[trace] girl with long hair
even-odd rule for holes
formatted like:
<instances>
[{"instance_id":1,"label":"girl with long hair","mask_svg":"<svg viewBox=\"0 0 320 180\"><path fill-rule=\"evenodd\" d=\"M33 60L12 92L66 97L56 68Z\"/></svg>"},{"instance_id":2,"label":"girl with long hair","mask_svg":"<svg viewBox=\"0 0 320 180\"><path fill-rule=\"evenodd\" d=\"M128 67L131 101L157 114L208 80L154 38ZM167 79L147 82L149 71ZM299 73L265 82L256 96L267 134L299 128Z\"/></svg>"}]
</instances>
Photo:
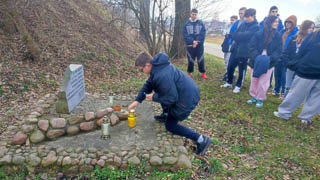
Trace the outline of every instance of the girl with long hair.
<instances>
[{"instance_id":1,"label":"girl with long hair","mask_svg":"<svg viewBox=\"0 0 320 180\"><path fill-rule=\"evenodd\" d=\"M282 50L282 41L280 33L277 30L279 19L277 16L271 16L266 17L264 24L264 29L259 31L254 35L249 44L249 48L250 56L249 65L251 68L251 79L250 90L249 92L252 98L246 102L250 104L256 103L256 107L262 107L263 103L266 98L266 94L270 84L270 78L272 73L274 69L275 62L280 58Z\"/></svg>"},{"instance_id":2,"label":"girl with long hair","mask_svg":"<svg viewBox=\"0 0 320 180\"><path fill-rule=\"evenodd\" d=\"M315 24L314 22L309 20L304 20L306 21L303 21L300 27L300 29L297 35L291 38L288 44L286 49L284 50L283 57L287 69L286 74L286 87L285 91L284 98L286 97L291 86L295 75L295 73L290 67L295 56L299 51L299 47L300 47L302 43L308 35L314 31Z\"/></svg>"},{"instance_id":3,"label":"girl with long hair","mask_svg":"<svg viewBox=\"0 0 320 180\"><path fill-rule=\"evenodd\" d=\"M280 98L283 98L285 92L286 78L286 68L283 57L279 58L275 65L274 76L275 74L275 82L274 95L280 95ZM298 30L297 26L296 28L297 22L297 17L294 15L290 15L286 20L284 24L285 24L285 29L280 33L282 36L282 38L283 50L287 48L288 43L291 38L297 34Z\"/></svg>"},{"instance_id":4,"label":"girl with long hair","mask_svg":"<svg viewBox=\"0 0 320 180\"><path fill-rule=\"evenodd\" d=\"M302 124L312 124L312 118L320 113L320 63L319 59L320 55L320 29L314 33L312 33L305 38L300 47L298 53L290 65L291 69L295 71L296 75L293 82L292 86L287 96L282 103L278 106L278 112L274 112L274 115L283 119L287 120L291 118L293 112L303 103L303 106L301 112L298 116L298 119L300 119Z\"/></svg>"}]
</instances>

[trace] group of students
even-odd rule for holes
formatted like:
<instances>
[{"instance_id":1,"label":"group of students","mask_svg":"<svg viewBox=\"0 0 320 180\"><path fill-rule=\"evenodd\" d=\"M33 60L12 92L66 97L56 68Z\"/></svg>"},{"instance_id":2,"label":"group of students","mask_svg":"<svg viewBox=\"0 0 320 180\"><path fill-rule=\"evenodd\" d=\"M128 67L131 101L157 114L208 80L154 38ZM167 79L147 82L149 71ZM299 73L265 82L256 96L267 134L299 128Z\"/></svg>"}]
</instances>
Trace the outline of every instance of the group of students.
<instances>
[{"instance_id":1,"label":"group of students","mask_svg":"<svg viewBox=\"0 0 320 180\"><path fill-rule=\"evenodd\" d=\"M292 16L285 21L285 29L283 30L282 22L277 15L278 11L276 7L271 7L269 16L264 19L259 25L255 17L256 13L255 9L251 9L241 8L239 12L240 20L236 21L236 16L231 17L234 23L226 37L223 47L227 72L225 76L226 83L220 87L232 87L235 68L239 66L239 76L235 88L232 92L238 93L243 83L248 63L251 68L251 77L250 94L252 98L248 100L248 104L256 103L256 107L262 107L269 87L272 72L278 67L284 67L288 68L287 72L291 87L287 94L287 96L274 114L276 116L285 119L289 119L291 115L305 99L304 105L299 117L303 123L312 123L312 117L320 113L320 31L313 32L314 24L311 20L303 22L296 37L293 32L296 31L296 17ZM197 9L192 9L189 20L185 24L183 30L183 36L187 47L188 65L187 74L171 64L168 55L164 53L160 53L153 57L145 52L139 54L135 61L135 66L141 71L150 76L137 95L136 100L129 105L128 110L135 109L145 100L160 103L163 110L161 116L155 116L156 120L165 124L165 128L172 133L193 140L196 145L195 153L201 155L205 154L212 142L212 139L206 135L200 134L189 128L179 123L188 117L192 111L196 108L200 99L200 91L197 85L192 78L192 73L194 69L194 61L198 59L198 67L202 78L206 79L203 53L204 49L203 45L206 31L202 21L197 19ZM284 74L282 70L278 72L275 71L276 78L279 74Z\"/></svg>"},{"instance_id":2,"label":"group of students","mask_svg":"<svg viewBox=\"0 0 320 180\"><path fill-rule=\"evenodd\" d=\"M303 21L299 28L297 26L297 17L293 15L288 17L284 22L284 27L278 13L278 7L272 6L267 17L262 22L258 23L256 19L256 10L251 8L247 9L243 7L239 11L240 20L237 20L237 16L231 16L231 22L232 26L226 35L222 45L222 50L225 54L224 58L226 67L226 73L221 80L227 82L220 87L225 88L232 88L235 70L238 66L239 75L233 93L239 93L243 84L248 64L250 67L251 80L249 92L252 98L246 102L249 104L256 103L256 107L262 107L266 97L268 89L273 87L271 86L274 73L275 85L272 95L279 95L283 101L274 115L284 119L289 119L294 111L304 102L302 111L298 117L304 125L312 123L312 117L320 113L320 30L314 32L315 23L309 20Z\"/></svg>"}]
</instances>

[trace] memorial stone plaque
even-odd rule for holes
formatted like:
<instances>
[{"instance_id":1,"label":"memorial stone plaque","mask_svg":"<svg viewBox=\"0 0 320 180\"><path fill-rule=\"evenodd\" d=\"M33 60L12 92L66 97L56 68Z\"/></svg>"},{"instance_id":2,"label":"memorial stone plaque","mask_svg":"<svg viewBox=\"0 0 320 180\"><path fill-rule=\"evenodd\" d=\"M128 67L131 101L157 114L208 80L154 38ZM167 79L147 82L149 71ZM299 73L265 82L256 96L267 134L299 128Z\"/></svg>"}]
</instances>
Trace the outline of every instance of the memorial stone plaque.
<instances>
[{"instance_id":1,"label":"memorial stone plaque","mask_svg":"<svg viewBox=\"0 0 320 180\"><path fill-rule=\"evenodd\" d=\"M58 113L70 113L81 101L85 96L84 74L84 73L82 65L76 64L70 64L65 73L64 72L64 77L61 88L58 95L58 101L56 105L56 109Z\"/></svg>"}]
</instances>

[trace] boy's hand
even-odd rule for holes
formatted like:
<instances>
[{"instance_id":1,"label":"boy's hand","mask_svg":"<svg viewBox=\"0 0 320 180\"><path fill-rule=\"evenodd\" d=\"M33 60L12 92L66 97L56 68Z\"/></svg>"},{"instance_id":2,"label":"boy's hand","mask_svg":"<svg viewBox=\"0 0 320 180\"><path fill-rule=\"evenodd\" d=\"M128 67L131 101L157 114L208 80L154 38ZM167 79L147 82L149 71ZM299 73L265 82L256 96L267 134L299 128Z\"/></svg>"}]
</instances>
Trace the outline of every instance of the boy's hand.
<instances>
[{"instance_id":1,"label":"boy's hand","mask_svg":"<svg viewBox=\"0 0 320 180\"><path fill-rule=\"evenodd\" d=\"M146 100L148 101L152 101L153 94L150 94L146 95Z\"/></svg>"},{"instance_id":2,"label":"boy's hand","mask_svg":"<svg viewBox=\"0 0 320 180\"><path fill-rule=\"evenodd\" d=\"M128 106L128 111L129 113L131 109L134 109L136 111L137 106L138 108L139 102L137 101L135 101Z\"/></svg>"},{"instance_id":3,"label":"boy's hand","mask_svg":"<svg viewBox=\"0 0 320 180\"><path fill-rule=\"evenodd\" d=\"M193 42L193 46L191 47L196 48L197 44L198 46L198 41L194 40Z\"/></svg>"}]
</instances>

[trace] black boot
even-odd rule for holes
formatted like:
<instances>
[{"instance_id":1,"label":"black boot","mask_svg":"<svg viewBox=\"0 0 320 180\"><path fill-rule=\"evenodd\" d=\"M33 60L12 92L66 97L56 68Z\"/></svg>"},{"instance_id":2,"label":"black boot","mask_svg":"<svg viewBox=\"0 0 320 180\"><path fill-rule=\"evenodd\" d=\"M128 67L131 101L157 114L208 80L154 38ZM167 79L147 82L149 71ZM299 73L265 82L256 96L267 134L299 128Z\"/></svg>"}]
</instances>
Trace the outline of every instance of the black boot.
<instances>
[{"instance_id":1,"label":"black boot","mask_svg":"<svg viewBox=\"0 0 320 180\"><path fill-rule=\"evenodd\" d=\"M165 121L167 118L168 114L167 113L163 113L157 116L154 116L155 120L159 122L165 122Z\"/></svg>"}]
</instances>

